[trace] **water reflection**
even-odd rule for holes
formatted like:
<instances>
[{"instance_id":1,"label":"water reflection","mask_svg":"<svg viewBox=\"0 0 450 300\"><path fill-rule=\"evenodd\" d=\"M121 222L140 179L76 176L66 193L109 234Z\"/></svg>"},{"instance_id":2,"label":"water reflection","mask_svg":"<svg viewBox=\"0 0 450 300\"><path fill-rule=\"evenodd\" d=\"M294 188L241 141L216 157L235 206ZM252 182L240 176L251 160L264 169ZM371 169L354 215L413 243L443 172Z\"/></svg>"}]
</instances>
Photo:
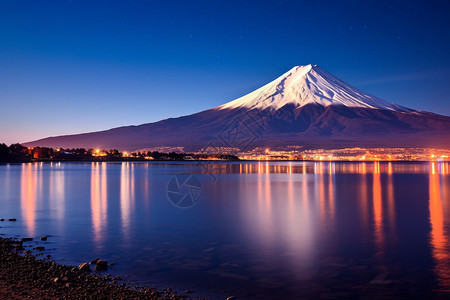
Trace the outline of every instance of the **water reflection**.
<instances>
[{"instance_id":1,"label":"water reflection","mask_svg":"<svg viewBox=\"0 0 450 300\"><path fill-rule=\"evenodd\" d=\"M105 163L93 162L91 165L91 209L92 223L94 239L98 247L101 247L104 236L103 231L106 226L107 222L107 208L108 204L107 201L108 197L107 192L107 164Z\"/></svg>"},{"instance_id":2,"label":"water reflection","mask_svg":"<svg viewBox=\"0 0 450 300\"><path fill-rule=\"evenodd\" d=\"M334 185L335 177L335 164L331 162L329 164L329 173L328 194L328 198L330 210L330 217L332 221L334 221L335 215L335 188L334 190L335 183Z\"/></svg>"},{"instance_id":3,"label":"water reflection","mask_svg":"<svg viewBox=\"0 0 450 300\"><path fill-rule=\"evenodd\" d=\"M431 229L431 235L430 239L433 257L435 261L435 273L439 281L441 288L446 291L450 291L450 272L449 268L450 264L450 247L448 239L449 233L449 221L448 217L450 196L447 192L446 188L441 189L441 180L446 177L441 177L438 170L445 170L445 167L439 166L434 161L431 164L429 179L429 205Z\"/></svg>"},{"instance_id":4,"label":"water reflection","mask_svg":"<svg viewBox=\"0 0 450 300\"><path fill-rule=\"evenodd\" d=\"M134 164L126 162L121 164L120 190L120 200L121 220L123 235L125 240L129 240L130 229L131 213L133 211L135 199Z\"/></svg>"},{"instance_id":5,"label":"water reflection","mask_svg":"<svg viewBox=\"0 0 450 300\"><path fill-rule=\"evenodd\" d=\"M411 173L415 174L426 173L430 170L428 165L420 163L382 162L375 162L301 162L303 163L293 162L293 164L276 162L226 163L202 163L202 169L207 171L198 171L198 173L229 174L242 174L265 173L276 174L305 173L318 174L322 173L347 174L362 174L373 173L375 168L379 168L378 172L382 174L388 173L389 174ZM449 163L442 163L440 171L443 174L448 173L449 167Z\"/></svg>"},{"instance_id":6,"label":"water reflection","mask_svg":"<svg viewBox=\"0 0 450 300\"><path fill-rule=\"evenodd\" d=\"M38 173L38 169L42 166L39 164L27 163L29 164L22 164L21 177L21 197L22 217L26 226L28 235L34 236L35 232L36 208L36 201L38 190L42 190L42 183L39 179Z\"/></svg>"},{"instance_id":7,"label":"water reflection","mask_svg":"<svg viewBox=\"0 0 450 300\"><path fill-rule=\"evenodd\" d=\"M288 289L303 280L341 285L340 280L361 280L366 285L380 272L386 273L394 285L398 282L419 282L436 277L442 290L450 291L450 188L449 163L350 162L317 162L250 162L206 163L207 167L199 167L197 163L115 163L61 164L28 164L8 166L0 174L0 186L8 188L0 192L2 208L12 206L10 215L22 214L22 220L11 226L23 226L21 233L35 237L55 225L60 236L80 243L65 245L57 235L52 241L58 249L82 258L90 257L93 251L108 259L111 253L123 257L120 267L127 271L149 274L148 265L152 266L152 277L176 278L181 266L198 277L192 278L196 283L209 280L226 289L235 286L210 274L237 274L248 279L245 288L256 290L266 284ZM206 171L224 175L213 183L209 179L202 182L205 196L197 206L187 210L178 210L165 199L167 182L174 174L190 172L197 174ZM113 247L120 241L125 247Z\"/></svg>"},{"instance_id":8,"label":"water reflection","mask_svg":"<svg viewBox=\"0 0 450 300\"><path fill-rule=\"evenodd\" d=\"M58 220L60 230L63 230L62 226L65 213L65 172L61 168L61 162L57 163L51 163L49 168L53 169L49 175L49 200L52 214L54 219Z\"/></svg>"},{"instance_id":9,"label":"water reflection","mask_svg":"<svg viewBox=\"0 0 450 300\"><path fill-rule=\"evenodd\" d=\"M367 232L367 228L369 224L369 206L368 201L369 203L368 194L368 188L366 172L366 164L364 161L362 164L358 165L357 172L361 174L359 184L358 183L359 189L359 203L361 220L360 224Z\"/></svg>"},{"instance_id":10,"label":"water reflection","mask_svg":"<svg viewBox=\"0 0 450 300\"><path fill-rule=\"evenodd\" d=\"M387 196L388 206L387 204L388 211L388 215L390 228L389 228L394 235L395 237L395 232L396 228L395 223L395 199L394 188L393 169L392 164L390 161L388 164L388 173Z\"/></svg>"},{"instance_id":11,"label":"water reflection","mask_svg":"<svg viewBox=\"0 0 450 300\"><path fill-rule=\"evenodd\" d=\"M384 237L383 226L383 203L381 185L380 162L374 162L373 169L373 203L374 225L374 230L375 244L377 245L378 251L377 255L381 255L383 250Z\"/></svg>"},{"instance_id":12,"label":"water reflection","mask_svg":"<svg viewBox=\"0 0 450 300\"><path fill-rule=\"evenodd\" d=\"M282 264L287 264L286 268L292 268L291 275L299 279L309 275L304 271L314 262L316 254L315 249L320 248L321 241L331 238L336 232L336 200L334 163L324 162L298 164L291 162L283 166L272 166L266 162L260 162L256 164L240 164L240 170L258 170L255 188L243 181L238 195L244 214L241 218L247 224L241 228L247 230L249 235L249 239L257 241L257 253L264 253L264 257L270 257L277 253L281 265L259 262L257 270L267 272L276 268L280 268ZM290 172L296 168L301 168L302 174ZM308 173L308 170L317 170L315 174ZM277 172L278 176L273 176L270 171Z\"/></svg>"},{"instance_id":13,"label":"water reflection","mask_svg":"<svg viewBox=\"0 0 450 300\"><path fill-rule=\"evenodd\" d=\"M330 230L334 230L334 226L330 225L334 222L334 182L333 184L334 176L334 163L330 162L327 163L319 162L314 164L315 174L316 180L314 181L315 185L315 189L316 193L314 197L319 200L319 209L321 220L321 224Z\"/></svg>"}]
</instances>

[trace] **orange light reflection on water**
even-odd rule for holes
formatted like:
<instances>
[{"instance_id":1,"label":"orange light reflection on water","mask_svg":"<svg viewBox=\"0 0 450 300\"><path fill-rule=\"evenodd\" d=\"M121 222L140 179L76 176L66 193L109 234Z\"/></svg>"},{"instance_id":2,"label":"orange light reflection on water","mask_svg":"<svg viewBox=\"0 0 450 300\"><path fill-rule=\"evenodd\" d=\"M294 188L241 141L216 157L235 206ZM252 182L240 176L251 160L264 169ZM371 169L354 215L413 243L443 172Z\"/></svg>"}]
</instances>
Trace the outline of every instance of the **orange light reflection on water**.
<instances>
[{"instance_id":1,"label":"orange light reflection on water","mask_svg":"<svg viewBox=\"0 0 450 300\"><path fill-rule=\"evenodd\" d=\"M390 230L395 232L395 195L394 190L393 173L392 164L390 161L388 164L388 179L387 192L388 212L390 228Z\"/></svg>"},{"instance_id":2,"label":"orange light reflection on water","mask_svg":"<svg viewBox=\"0 0 450 300\"><path fill-rule=\"evenodd\" d=\"M22 164L21 179L21 199L22 215L25 224L27 228L27 233L32 237L34 236L35 232L36 206L36 200L37 194L38 184L42 184L42 182L38 183L37 169L39 166L35 164L31 163Z\"/></svg>"},{"instance_id":3,"label":"orange light reflection on water","mask_svg":"<svg viewBox=\"0 0 450 300\"><path fill-rule=\"evenodd\" d=\"M375 242L377 246L379 254L381 253L383 246L384 239L383 224L383 203L381 185L380 162L374 162L373 171L373 203L374 225L374 232Z\"/></svg>"},{"instance_id":4,"label":"orange light reflection on water","mask_svg":"<svg viewBox=\"0 0 450 300\"><path fill-rule=\"evenodd\" d=\"M438 166L436 162L431 162L429 180L429 206L431 230L430 242L432 250L432 254L436 264L434 269L441 288L446 292L450 292L450 272L449 268L450 264L450 246L447 237L449 233L445 229L450 225L447 218L448 211L444 211L444 207L449 208L448 203L450 195L446 193L446 188L443 195L441 188L441 178L438 172Z\"/></svg>"}]
</instances>

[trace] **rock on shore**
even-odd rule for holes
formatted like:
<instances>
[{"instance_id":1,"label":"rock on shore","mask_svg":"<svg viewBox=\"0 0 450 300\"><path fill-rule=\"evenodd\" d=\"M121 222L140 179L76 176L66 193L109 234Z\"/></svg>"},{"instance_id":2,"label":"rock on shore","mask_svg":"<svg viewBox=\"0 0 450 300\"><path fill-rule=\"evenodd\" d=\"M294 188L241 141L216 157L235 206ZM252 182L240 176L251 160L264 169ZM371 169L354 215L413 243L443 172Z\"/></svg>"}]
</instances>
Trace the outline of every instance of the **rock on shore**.
<instances>
[{"instance_id":1,"label":"rock on shore","mask_svg":"<svg viewBox=\"0 0 450 300\"><path fill-rule=\"evenodd\" d=\"M57 264L52 261L47 261L39 260L34 256L30 254L20 255L23 251L22 242L12 239L6 239L0 238L0 299L21 299L25 298L66 299L141 299L188 299L186 296L174 293L173 291L142 287L134 289L127 287L125 283L115 283L109 278L104 277L86 272L87 268L74 267Z\"/></svg>"}]
</instances>

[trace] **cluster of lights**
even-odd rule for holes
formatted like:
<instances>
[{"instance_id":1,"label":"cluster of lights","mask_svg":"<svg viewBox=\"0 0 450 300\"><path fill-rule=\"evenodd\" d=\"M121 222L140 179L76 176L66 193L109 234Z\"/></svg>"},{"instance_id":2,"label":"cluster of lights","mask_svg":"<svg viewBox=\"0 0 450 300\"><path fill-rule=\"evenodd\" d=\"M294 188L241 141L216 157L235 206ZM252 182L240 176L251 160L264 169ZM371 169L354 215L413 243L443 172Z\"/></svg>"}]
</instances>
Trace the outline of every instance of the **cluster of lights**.
<instances>
[{"instance_id":1,"label":"cluster of lights","mask_svg":"<svg viewBox=\"0 0 450 300\"><path fill-rule=\"evenodd\" d=\"M240 154L238 158L248 160L303 160L326 161L415 161L448 161L450 156L450 150L442 149L403 148L352 148L325 150L326 149L308 150L293 150L289 151L264 149L257 148L249 152Z\"/></svg>"},{"instance_id":2,"label":"cluster of lights","mask_svg":"<svg viewBox=\"0 0 450 300\"><path fill-rule=\"evenodd\" d=\"M96 149L92 155L92 156L96 157L100 157L107 156L107 153L104 152L99 149Z\"/></svg>"}]
</instances>

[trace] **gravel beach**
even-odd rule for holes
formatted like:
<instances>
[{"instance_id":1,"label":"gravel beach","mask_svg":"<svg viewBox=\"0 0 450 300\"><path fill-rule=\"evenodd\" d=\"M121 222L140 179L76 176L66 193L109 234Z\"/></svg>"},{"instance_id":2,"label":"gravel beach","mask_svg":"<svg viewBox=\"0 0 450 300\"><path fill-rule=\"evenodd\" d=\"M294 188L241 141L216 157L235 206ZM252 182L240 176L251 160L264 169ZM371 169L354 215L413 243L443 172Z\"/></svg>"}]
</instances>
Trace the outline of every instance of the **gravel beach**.
<instances>
[{"instance_id":1,"label":"gravel beach","mask_svg":"<svg viewBox=\"0 0 450 300\"><path fill-rule=\"evenodd\" d=\"M86 264L83 268L58 264L52 261L39 258L23 248L23 241L10 238L0 238L0 299L29 299L33 298L46 299L160 299L190 299L186 296L178 294L170 289L162 290L144 287L132 288L123 283L119 278L106 275L102 276L87 269L93 269L93 265Z\"/></svg>"}]
</instances>

